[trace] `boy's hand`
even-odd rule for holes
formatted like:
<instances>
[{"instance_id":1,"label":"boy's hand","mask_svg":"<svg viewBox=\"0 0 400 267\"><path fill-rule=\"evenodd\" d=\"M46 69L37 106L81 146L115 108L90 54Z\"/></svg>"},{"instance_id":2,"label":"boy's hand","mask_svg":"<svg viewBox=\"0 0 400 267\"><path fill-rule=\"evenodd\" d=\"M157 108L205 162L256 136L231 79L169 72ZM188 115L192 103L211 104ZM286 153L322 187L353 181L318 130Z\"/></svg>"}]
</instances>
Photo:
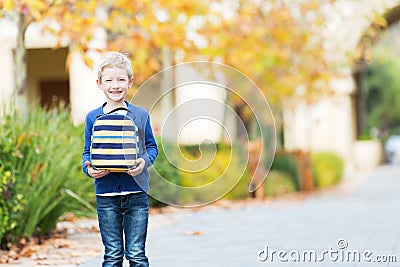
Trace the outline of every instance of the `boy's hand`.
<instances>
[{"instance_id":1,"label":"boy's hand","mask_svg":"<svg viewBox=\"0 0 400 267\"><path fill-rule=\"evenodd\" d=\"M92 167L90 162L88 161L85 162L85 163L88 167L88 174L93 178L101 178L106 175L111 171L107 170L97 170Z\"/></svg>"},{"instance_id":2,"label":"boy's hand","mask_svg":"<svg viewBox=\"0 0 400 267\"><path fill-rule=\"evenodd\" d=\"M139 174L143 171L145 164L145 160L142 158L138 158L136 161L136 168L135 168L131 170L127 171L128 174L132 176L135 176Z\"/></svg>"}]
</instances>

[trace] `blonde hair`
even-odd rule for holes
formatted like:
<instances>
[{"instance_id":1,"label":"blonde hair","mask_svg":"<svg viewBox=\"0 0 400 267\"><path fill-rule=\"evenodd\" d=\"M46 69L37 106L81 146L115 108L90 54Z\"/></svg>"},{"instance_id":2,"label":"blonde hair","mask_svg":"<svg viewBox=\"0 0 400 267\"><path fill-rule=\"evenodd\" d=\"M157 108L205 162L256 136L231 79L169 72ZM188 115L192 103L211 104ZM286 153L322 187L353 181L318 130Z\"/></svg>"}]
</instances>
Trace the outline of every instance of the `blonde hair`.
<instances>
[{"instance_id":1,"label":"blonde hair","mask_svg":"<svg viewBox=\"0 0 400 267\"><path fill-rule=\"evenodd\" d=\"M102 73L103 69L106 68L118 67L124 69L126 69L128 76L130 80L133 76L133 72L131 63L127 56L121 53L112 51L113 52L109 52L105 53L100 64L98 68L98 79L101 83Z\"/></svg>"}]
</instances>

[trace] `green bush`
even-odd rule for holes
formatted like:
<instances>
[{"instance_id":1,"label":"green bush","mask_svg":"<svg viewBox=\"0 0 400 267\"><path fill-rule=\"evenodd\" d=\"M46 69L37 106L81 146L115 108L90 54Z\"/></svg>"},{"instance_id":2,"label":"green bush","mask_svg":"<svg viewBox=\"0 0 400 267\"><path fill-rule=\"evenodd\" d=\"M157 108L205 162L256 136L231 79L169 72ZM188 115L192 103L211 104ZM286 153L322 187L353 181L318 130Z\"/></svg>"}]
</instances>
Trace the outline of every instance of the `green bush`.
<instances>
[{"instance_id":1,"label":"green bush","mask_svg":"<svg viewBox=\"0 0 400 267\"><path fill-rule=\"evenodd\" d=\"M274 160L271 167L271 170L275 170L281 172L285 172L292 180L295 185L297 191L298 190L300 189L299 179L298 166L297 160L295 156L290 154L281 154L277 153L274 158Z\"/></svg>"},{"instance_id":2,"label":"green bush","mask_svg":"<svg viewBox=\"0 0 400 267\"><path fill-rule=\"evenodd\" d=\"M159 150L159 155L153 167L149 169L150 173L150 204L155 207L166 205L157 199L167 200L168 204L186 205L201 204L210 200L216 200L222 197L229 199L239 199L248 197L248 183L245 170L242 177L238 177L245 166L241 162L240 151L237 146L232 148L225 144L220 143L215 145L211 144L191 145L180 145L166 141L161 142L160 138L156 139ZM178 185L175 187L164 187L165 184L160 179L164 178L173 184ZM214 183L211 187L207 187L210 183ZM203 191L202 186L206 186Z\"/></svg>"},{"instance_id":3,"label":"green bush","mask_svg":"<svg viewBox=\"0 0 400 267\"><path fill-rule=\"evenodd\" d=\"M314 185L319 188L323 188L328 187L337 183L341 180L343 174L344 168L344 162L342 158L335 153L327 152L316 153L312 154L311 159L313 174L314 181Z\"/></svg>"},{"instance_id":4,"label":"green bush","mask_svg":"<svg viewBox=\"0 0 400 267\"><path fill-rule=\"evenodd\" d=\"M165 151L172 151L173 147L173 144L167 141L161 142L161 138L156 138L157 146L158 144L159 154L155 162L153 167L149 169L150 177L150 189L149 194L150 196L149 201L151 206L156 207L164 206L167 204L176 204L176 202L179 198L179 191L177 187L171 188L172 187L165 188L161 180L159 179L165 179L172 184L180 185L181 181L181 177L180 174L175 166L176 163L170 161L166 156ZM164 203L158 200L165 200L169 203Z\"/></svg>"},{"instance_id":5,"label":"green bush","mask_svg":"<svg viewBox=\"0 0 400 267\"><path fill-rule=\"evenodd\" d=\"M6 171L3 165L0 168L0 231L0 237L5 237L9 232L14 230L17 226L20 221L20 213L23 212L24 207L23 198L24 196L20 193L15 194L15 186L16 178L10 171ZM6 240L2 240L0 249L6 244Z\"/></svg>"},{"instance_id":6,"label":"green bush","mask_svg":"<svg viewBox=\"0 0 400 267\"><path fill-rule=\"evenodd\" d=\"M60 216L67 212L80 212L87 211L94 212L92 205L83 199L90 195L89 191L93 191L92 186L92 181L84 176L81 171L80 160L83 143L82 128L72 126L68 110L63 108L49 112L39 107L30 108L27 113L20 113L11 109L0 118L2 125L0 130L0 244L3 249L8 242L17 242L24 237L30 238L34 235L44 235L54 228Z\"/></svg>"},{"instance_id":7,"label":"green bush","mask_svg":"<svg viewBox=\"0 0 400 267\"><path fill-rule=\"evenodd\" d=\"M193 148L193 146L181 146L180 150L182 154L178 161L179 166L182 179L182 185L187 187L194 189L182 192L182 202L190 204L203 203L220 199L220 198L231 199L240 199L248 197L248 184L246 163L241 153L242 150L238 144L231 146L227 144L220 143L216 145L201 145L200 148Z\"/></svg>"},{"instance_id":8,"label":"green bush","mask_svg":"<svg viewBox=\"0 0 400 267\"><path fill-rule=\"evenodd\" d=\"M265 195L273 197L284 194L296 192L297 190L296 184L294 182L292 178L290 173L283 171L277 171L271 170L269 173L267 178L264 184Z\"/></svg>"}]
</instances>

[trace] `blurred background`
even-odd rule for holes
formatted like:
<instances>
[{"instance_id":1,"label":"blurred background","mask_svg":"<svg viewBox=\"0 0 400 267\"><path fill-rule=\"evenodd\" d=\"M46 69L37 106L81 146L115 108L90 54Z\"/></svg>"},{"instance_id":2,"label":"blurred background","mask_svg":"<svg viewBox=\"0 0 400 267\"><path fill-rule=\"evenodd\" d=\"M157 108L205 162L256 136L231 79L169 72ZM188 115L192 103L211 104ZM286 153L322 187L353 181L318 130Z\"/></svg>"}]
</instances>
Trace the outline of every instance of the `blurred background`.
<instances>
[{"instance_id":1,"label":"blurred background","mask_svg":"<svg viewBox=\"0 0 400 267\"><path fill-rule=\"evenodd\" d=\"M96 84L97 72L96 65L104 51L114 50L126 53L133 63L135 83L127 99L149 110L158 145L162 148L152 172L179 186L196 187L211 183L225 173L241 174L233 189L217 198L236 199L275 197L282 194L318 190L354 178L358 173L372 170L382 164L398 164L400 159L400 92L399 33L400 1L306 0L302 1L264 0L233 1L229 0L180 1L170 0L136 1L114 0L110 1L0 0L0 108L2 125L0 129L0 248L5 249L24 238L47 235L65 216L96 216L92 181L81 172L80 160L83 144L83 123L86 113L105 101ZM254 112L259 107L250 100L256 95L232 76L225 75L217 80L227 88L233 88L234 94L218 93L218 88L199 86L190 91L173 90L187 73L162 70L181 63L198 61L225 64L253 81L268 103L264 124L269 134L263 135ZM197 99L211 99L224 104L222 110L216 110L228 130L229 140L218 125L203 127L193 124L179 135L166 131L179 123L179 116L174 120L169 117L171 112L184 103ZM159 199L175 199L177 203L204 203L205 194L186 194L164 189L154 181L152 187ZM191 161L208 162L204 171L194 173L186 171ZM152 201L153 208L166 205L155 197ZM154 87L145 81L158 72ZM221 73L207 68L208 75L216 77ZM225 116L229 108L237 117ZM201 73L205 69L190 69L194 73ZM262 150L271 152L268 158L263 156ZM163 126L168 119L171 126ZM239 129L244 124L245 134ZM202 140L212 140L211 145Z\"/></svg>"}]
</instances>

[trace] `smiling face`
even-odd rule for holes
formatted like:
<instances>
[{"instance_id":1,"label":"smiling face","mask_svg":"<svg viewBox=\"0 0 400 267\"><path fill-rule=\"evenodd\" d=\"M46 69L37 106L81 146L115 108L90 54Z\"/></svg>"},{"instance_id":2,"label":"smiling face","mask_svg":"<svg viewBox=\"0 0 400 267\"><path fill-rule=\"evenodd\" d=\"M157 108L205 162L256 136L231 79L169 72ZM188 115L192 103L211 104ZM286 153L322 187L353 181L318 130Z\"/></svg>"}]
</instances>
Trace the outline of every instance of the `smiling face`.
<instances>
[{"instance_id":1,"label":"smiling face","mask_svg":"<svg viewBox=\"0 0 400 267\"><path fill-rule=\"evenodd\" d=\"M124 103L125 98L128 90L133 84L133 78L129 78L128 75L127 70L122 68L116 67L105 67L102 71L101 79L96 81L99 89L102 90L106 97L107 103L111 106L116 106Z\"/></svg>"}]
</instances>

